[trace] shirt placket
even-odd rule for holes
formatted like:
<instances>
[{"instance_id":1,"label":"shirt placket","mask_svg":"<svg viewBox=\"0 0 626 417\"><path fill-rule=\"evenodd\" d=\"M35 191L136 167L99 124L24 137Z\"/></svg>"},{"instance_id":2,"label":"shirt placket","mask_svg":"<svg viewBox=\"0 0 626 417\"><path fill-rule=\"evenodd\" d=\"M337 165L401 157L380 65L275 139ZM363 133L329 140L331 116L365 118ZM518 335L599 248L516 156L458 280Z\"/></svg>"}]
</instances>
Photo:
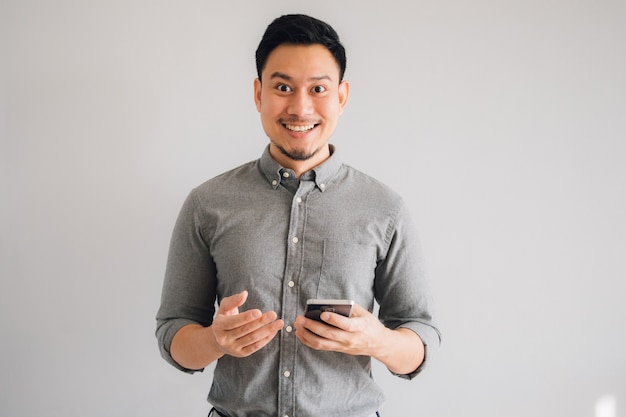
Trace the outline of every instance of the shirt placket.
<instances>
[{"instance_id":1,"label":"shirt placket","mask_svg":"<svg viewBox=\"0 0 626 417\"><path fill-rule=\"evenodd\" d=\"M285 329L281 336L281 349L279 369L279 412L278 417L295 417L295 403L296 393L294 383L294 377L297 370L296 357L297 341L293 324L298 314L299 294L299 288L303 259L303 246L306 238L305 234L306 214L306 196L314 188L314 182L303 180L293 196L291 210L289 228L287 239L287 256L285 272L283 279L282 310Z\"/></svg>"}]
</instances>

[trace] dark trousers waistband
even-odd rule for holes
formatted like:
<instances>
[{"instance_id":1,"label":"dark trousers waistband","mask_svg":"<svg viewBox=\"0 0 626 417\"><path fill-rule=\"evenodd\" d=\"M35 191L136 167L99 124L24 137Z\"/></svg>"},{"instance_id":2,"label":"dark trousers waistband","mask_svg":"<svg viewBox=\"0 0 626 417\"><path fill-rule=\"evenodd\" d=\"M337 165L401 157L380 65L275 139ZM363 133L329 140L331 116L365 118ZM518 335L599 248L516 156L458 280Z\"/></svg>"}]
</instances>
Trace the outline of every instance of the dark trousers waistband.
<instances>
[{"instance_id":1,"label":"dark trousers waistband","mask_svg":"<svg viewBox=\"0 0 626 417\"><path fill-rule=\"evenodd\" d=\"M229 417L221 413L214 407L209 411L208 417L213 417L217 416L222 417Z\"/></svg>"},{"instance_id":2,"label":"dark trousers waistband","mask_svg":"<svg viewBox=\"0 0 626 417\"><path fill-rule=\"evenodd\" d=\"M229 417L221 413L214 407L209 411L208 417L218 417L216 416L223 417ZM380 417L380 413L378 412L377 412L373 415L367 417L373 417L374 415L378 417Z\"/></svg>"}]
</instances>

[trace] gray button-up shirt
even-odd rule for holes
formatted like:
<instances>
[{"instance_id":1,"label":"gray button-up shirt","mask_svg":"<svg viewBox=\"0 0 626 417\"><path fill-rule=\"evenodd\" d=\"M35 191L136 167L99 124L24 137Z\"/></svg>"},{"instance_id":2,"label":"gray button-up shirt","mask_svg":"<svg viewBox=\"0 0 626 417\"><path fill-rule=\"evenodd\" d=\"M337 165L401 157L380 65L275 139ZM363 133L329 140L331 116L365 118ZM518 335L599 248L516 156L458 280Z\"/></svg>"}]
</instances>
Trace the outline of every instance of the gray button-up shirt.
<instances>
[{"instance_id":1,"label":"gray button-up shirt","mask_svg":"<svg viewBox=\"0 0 626 417\"><path fill-rule=\"evenodd\" d=\"M266 347L246 358L222 357L217 363L208 400L227 415L241 417L367 416L376 410L383 400L383 392L371 378L371 358L310 349L297 341L292 326L297 316L303 314L306 300L312 298L349 298L372 312L376 300L380 305L379 318L388 328L408 327L420 336L426 347L426 362L412 374L401 377L412 378L430 361L441 339L433 323L416 233L401 198L386 186L341 162L331 146L333 154L326 162L297 178L292 170L283 168L271 157L267 147L261 158L211 179L192 191L183 205L172 236L160 308L157 315L157 336L163 357L174 366L189 373L171 358L169 350L173 336L183 326L192 323L210 326L218 300L247 289L249 297L242 309L274 310L285 322L285 329Z\"/></svg>"}]
</instances>

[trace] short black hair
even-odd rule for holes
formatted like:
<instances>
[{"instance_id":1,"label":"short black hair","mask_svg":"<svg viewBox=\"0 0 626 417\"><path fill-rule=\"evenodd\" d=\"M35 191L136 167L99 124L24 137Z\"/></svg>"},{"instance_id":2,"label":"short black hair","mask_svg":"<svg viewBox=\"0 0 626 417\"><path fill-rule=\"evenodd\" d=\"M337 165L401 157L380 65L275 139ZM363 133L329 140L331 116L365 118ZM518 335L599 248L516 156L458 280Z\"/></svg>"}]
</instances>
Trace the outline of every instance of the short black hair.
<instances>
[{"instance_id":1,"label":"short black hair","mask_svg":"<svg viewBox=\"0 0 626 417\"><path fill-rule=\"evenodd\" d=\"M343 80L346 67L346 57L345 50L339 39L337 32L328 24L322 21L306 15L300 14L289 14L277 18L268 26L256 51L256 62L257 74L260 81L262 72L264 68L269 55L274 49L283 44L298 45L304 45L321 44L329 50L335 59L339 67L339 82Z\"/></svg>"}]
</instances>

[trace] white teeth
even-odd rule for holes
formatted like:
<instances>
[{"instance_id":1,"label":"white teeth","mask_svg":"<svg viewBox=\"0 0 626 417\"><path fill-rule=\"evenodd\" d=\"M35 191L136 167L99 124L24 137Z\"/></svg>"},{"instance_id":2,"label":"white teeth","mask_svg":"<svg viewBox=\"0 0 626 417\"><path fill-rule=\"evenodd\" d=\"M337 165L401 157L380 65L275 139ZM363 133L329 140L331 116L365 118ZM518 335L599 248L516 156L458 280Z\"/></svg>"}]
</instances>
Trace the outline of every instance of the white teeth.
<instances>
[{"instance_id":1,"label":"white teeth","mask_svg":"<svg viewBox=\"0 0 626 417\"><path fill-rule=\"evenodd\" d=\"M312 129L316 126L314 124L301 126L297 125L295 125L285 124L285 127L290 130L297 132L304 132Z\"/></svg>"}]
</instances>

